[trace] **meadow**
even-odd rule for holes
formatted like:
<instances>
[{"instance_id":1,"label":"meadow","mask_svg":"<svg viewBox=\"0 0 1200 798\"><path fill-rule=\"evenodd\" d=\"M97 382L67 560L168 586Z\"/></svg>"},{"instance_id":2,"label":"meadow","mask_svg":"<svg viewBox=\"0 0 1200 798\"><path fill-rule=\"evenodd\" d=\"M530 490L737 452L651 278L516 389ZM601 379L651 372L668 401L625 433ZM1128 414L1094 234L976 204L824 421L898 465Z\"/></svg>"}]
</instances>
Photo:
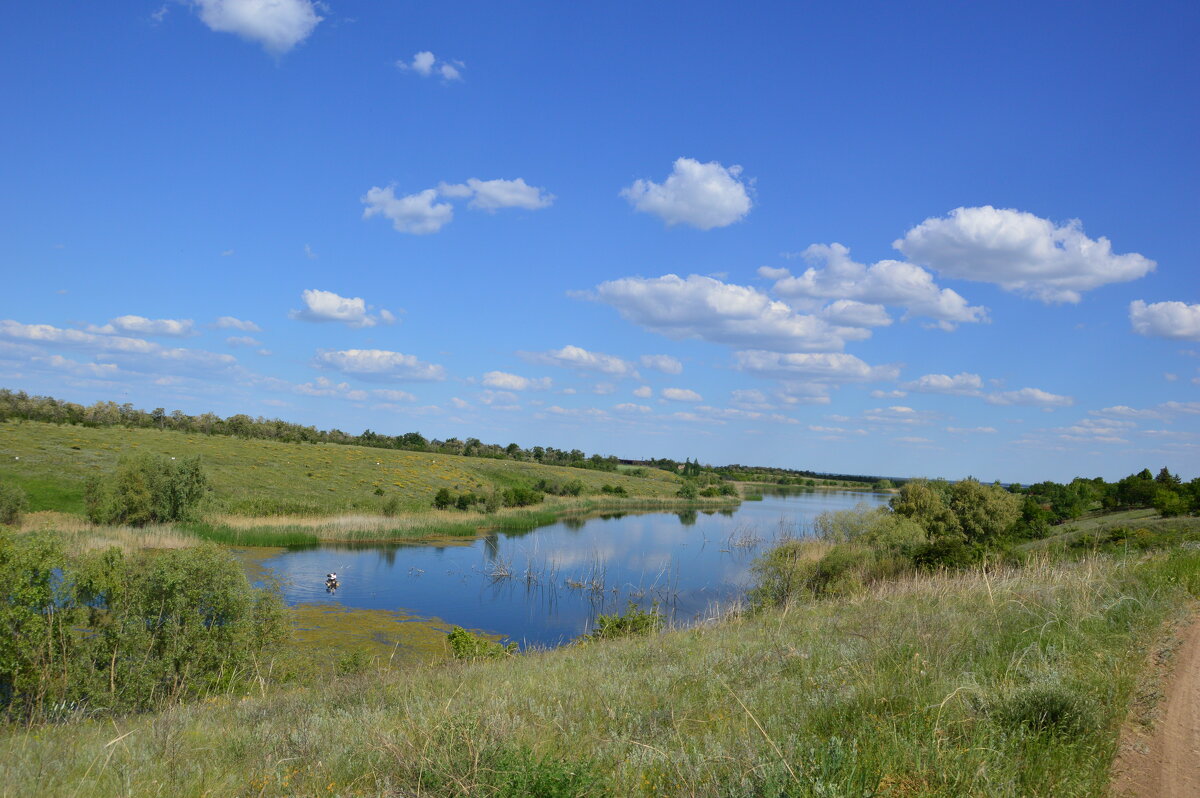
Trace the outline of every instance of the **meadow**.
<instances>
[{"instance_id":1,"label":"meadow","mask_svg":"<svg viewBox=\"0 0 1200 798\"><path fill-rule=\"evenodd\" d=\"M1146 690L1138 679L1169 622L1193 605L1200 592L1200 552L1178 548L1129 556L1097 553L1066 560L1035 558L1022 565L914 575L880 584L851 597L793 603L788 608L730 615L695 628L489 660L399 670L379 660L359 674L284 687L264 685L252 695L219 695L157 714L10 730L0 743L6 774L0 794L123 795L325 795L956 796L1103 796L1125 709Z\"/></svg>"},{"instance_id":2,"label":"meadow","mask_svg":"<svg viewBox=\"0 0 1200 798\"><path fill-rule=\"evenodd\" d=\"M149 453L168 457L199 456L213 489L200 508L206 523L190 531L221 542L269 545L308 541L316 537L342 539L473 532L484 526L532 526L569 513L585 514L605 507L650 508L671 505L681 482L676 475L658 469L641 469L635 472L608 472L525 462L341 445L284 443L185 433L166 430L86 427L27 421L0 422L0 479L18 485L28 494L32 513L51 511L75 515L84 513L83 487L90 476L110 473L123 453ZM438 491L485 494L519 486L530 487L543 480L552 484L583 483L580 497L552 497L533 507L504 509L489 516L477 511L433 511L431 504ZM621 488L628 499L602 490Z\"/></svg>"}]
</instances>

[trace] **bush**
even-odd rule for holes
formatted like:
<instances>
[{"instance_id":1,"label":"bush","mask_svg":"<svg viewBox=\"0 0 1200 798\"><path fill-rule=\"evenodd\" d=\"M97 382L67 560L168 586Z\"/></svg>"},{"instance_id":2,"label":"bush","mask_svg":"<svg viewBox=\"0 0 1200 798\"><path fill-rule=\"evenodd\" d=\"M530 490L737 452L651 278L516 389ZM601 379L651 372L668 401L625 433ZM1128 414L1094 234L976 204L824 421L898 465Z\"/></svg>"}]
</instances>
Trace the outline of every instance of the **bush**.
<instances>
[{"instance_id":1,"label":"bush","mask_svg":"<svg viewBox=\"0 0 1200 798\"><path fill-rule=\"evenodd\" d=\"M577 479L569 481L565 483L560 483L544 479L540 479L534 484L534 489L543 493L551 495L568 496L580 496L584 489L584 483Z\"/></svg>"},{"instance_id":2,"label":"bush","mask_svg":"<svg viewBox=\"0 0 1200 798\"><path fill-rule=\"evenodd\" d=\"M82 707L92 714L152 709L201 695L247 688L256 659L282 642L287 632L286 610L278 591L252 589L238 561L216 545L124 555L117 548L67 559L58 540L45 534L15 537L0 536L0 627L15 633L0 635L0 714L30 720L45 717L53 705Z\"/></svg>"},{"instance_id":3,"label":"bush","mask_svg":"<svg viewBox=\"0 0 1200 798\"><path fill-rule=\"evenodd\" d=\"M677 492L677 496L684 499L691 500L697 499L699 495L699 491L695 482L689 480L683 482Z\"/></svg>"},{"instance_id":4,"label":"bush","mask_svg":"<svg viewBox=\"0 0 1200 798\"><path fill-rule=\"evenodd\" d=\"M574 798L578 796L607 794L602 777L591 763L557 759L549 756L539 757L529 747L511 748L506 747L484 753L484 767L480 768L483 784L490 788L486 794L502 798Z\"/></svg>"},{"instance_id":5,"label":"bush","mask_svg":"<svg viewBox=\"0 0 1200 798\"><path fill-rule=\"evenodd\" d=\"M1187 500L1176 491L1160 487L1156 492L1152 506L1164 517L1171 517L1186 514L1189 508Z\"/></svg>"},{"instance_id":6,"label":"bush","mask_svg":"<svg viewBox=\"0 0 1200 798\"><path fill-rule=\"evenodd\" d=\"M604 494L618 496L627 496L628 493L624 485L613 486L605 483L600 490Z\"/></svg>"},{"instance_id":7,"label":"bush","mask_svg":"<svg viewBox=\"0 0 1200 798\"><path fill-rule=\"evenodd\" d=\"M646 635L658 630L663 625L663 615L659 612L657 602L654 603L649 611L643 611L635 602L629 601L626 613L607 615L602 614L597 617L596 627L590 634L582 636L581 641L590 642L633 636Z\"/></svg>"},{"instance_id":8,"label":"bush","mask_svg":"<svg viewBox=\"0 0 1200 798\"><path fill-rule=\"evenodd\" d=\"M385 516L392 517L399 515L402 510L402 503L399 496L394 495L386 499L382 507L382 511Z\"/></svg>"},{"instance_id":9,"label":"bush","mask_svg":"<svg viewBox=\"0 0 1200 798\"><path fill-rule=\"evenodd\" d=\"M452 655L455 659L471 660L504 658L516 652L518 645L515 641L503 644L472 633L459 626L455 626L447 637Z\"/></svg>"},{"instance_id":10,"label":"bush","mask_svg":"<svg viewBox=\"0 0 1200 798\"><path fill-rule=\"evenodd\" d=\"M991 713L998 723L1011 728L1065 735L1071 735L1094 726L1096 713L1093 703L1085 697L1058 682L1044 681L1024 685L993 703Z\"/></svg>"},{"instance_id":11,"label":"bush","mask_svg":"<svg viewBox=\"0 0 1200 798\"><path fill-rule=\"evenodd\" d=\"M14 525L19 521L21 516L28 508L28 500L24 491L16 485L0 482L0 524Z\"/></svg>"},{"instance_id":12,"label":"bush","mask_svg":"<svg viewBox=\"0 0 1200 798\"><path fill-rule=\"evenodd\" d=\"M504 505L510 507L520 507L533 505L541 502L544 498L543 494L538 491L528 487L522 486L515 486L504 490L502 496Z\"/></svg>"},{"instance_id":13,"label":"bush","mask_svg":"<svg viewBox=\"0 0 1200 798\"><path fill-rule=\"evenodd\" d=\"M154 523L194 520L196 507L208 489L208 480L201 468L199 456L177 460L155 455L122 456L114 475L90 479L85 486L85 502L89 519L96 523L142 525Z\"/></svg>"},{"instance_id":14,"label":"bush","mask_svg":"<svg viewBox=\"0 0 1200 798\"><path fill-rule=\"evenodd\" d=\"M432 503L434 508L439 509L448 509L454 501L454 496L449 489L443 487L439 489L435 495Z\"/></svg>"},{"instance_id":15,"label":"bush","mask_svg":"<svg viewBox=\"0 0 1200 798\"><path fill-rule=\"evenodd\" d=\"M853 594L878 581L896 577L912 568L911 562L905 557L854 543L839 543L822 552L807 540L791 540L784 542L767 552L754 563L753 570L757 581L749 594L751 604L756 607L780 606L795 598L820 598Z\"/></svg>"}]
</instances>

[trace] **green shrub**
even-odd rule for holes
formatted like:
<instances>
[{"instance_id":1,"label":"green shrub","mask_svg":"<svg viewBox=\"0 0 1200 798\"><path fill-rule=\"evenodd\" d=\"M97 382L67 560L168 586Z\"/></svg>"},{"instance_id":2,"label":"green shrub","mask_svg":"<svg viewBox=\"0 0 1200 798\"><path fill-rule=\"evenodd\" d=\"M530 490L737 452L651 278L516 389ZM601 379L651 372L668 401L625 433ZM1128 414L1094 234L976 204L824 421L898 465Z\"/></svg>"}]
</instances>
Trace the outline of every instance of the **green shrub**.
<instances>
[{"instance_id":1,"label":"green shrub","mask_svg":"<svg viewBox=\"0 0 1200 798\"><path fill-rule=\"evenodd\" d=\"M448 509L454 501L454 496L449 489L443 487L438 490L433 499L433 507L437 509Z\"/></svg>"},{"instance_id":2,"label":"green shrub","mask_svg":"<svg viewBox=\"0 0 1200 798\"><path fill-rule=\"evenodd\" d=\"M538 480L534 486L534 490L550 495L569 496L577 496L581 495L585 487L582 481L575 479L562 483L542 478Z\"/></svg>"},{"instance_id":3,"label":"green shrub","mask_svg":"<svg viewBox=\"0 0 1200 798\"><path fill-rule=\"evenodd\" d=\"M1093 727L1096 721L1096 709L1092 701L1057 681L1039 681L1022 686L992 703L991 713L996 722L1013 729L1025 729L1036 733L1043 732L1068 736Z\"/></svg>"},{"instance_id":4,"label":"green shrub","mask_svg":"<svg viewBox=\"0 0 1200 798\"><path fill-rule=\"evenodd\" d=\"M543 494L536 490L525 486L514 486L504 490L502 496L504 506L513 507L519 507L528 506L540 503L544 498Z\"/></svg>"},{"instance_id":5,"label":"green shrub","mask_svg":"<svg viewBox=\"0 0 1200 798\"><path fill-rule=\"evenodd\" d=\"M471 660L504 658L516 652L518 646L517 642L500 643L475 634L459 626L455 626L447 637L452 655L455 659Z\"/></svg>"},{"instance_id":6,"label":"green shrub","mask_svg":"<svg viewBox=\"0 0 1200 798\"><path fill-rule=\"evenodd\" d=\"M680 498L691 500L698 498L699 494L699 489L694 481L686 480L682 484L678 490L676 495Z\"/></svg>"},{"instance_id":7,"label":"green shrub","mask_svg":"<svg viewBox=\"0 0 1200 798\"><path fill-rule=\"evenodd\" d=\"M0 524L12 525L17 523L22 515L28 508L28 500L24 491L19 487L10 483L0 482Z\"/></svg>"},{"instance_id":8,"label":"green shrub","mask_svg":"<svg viewBox=\"0 0 1200 798\"><path fill-rule=\"evenodd\" d=\"M490 788L485 794L502 798L575 798L579 796L597 796L607 794L603 780L591 762L573 762L548 756L539 756L527 747L512 748L505 746L484 753L480 769L482 786Z\"/></svg>"},{"instance_id":9,"label":"green shrub","mask_svg":"<svg viewBox=\"0 0 1200 798\"><path fill-rule=\"evenodd\" d=\"M905 557L855 543L843 543L832 546L819 556L814 556L810 540L788 540L766 552L752 565L756 583L749 593L750 602L755 607L780 606L795 598L818 598L851 595L876 582L896 577L912 569L912 562Z\"/></svg>"},{"instance_id":10,"label":"green shrub","mask_svg":"<svg viewBox=\"0 0 1200 798\"><path fill-rule=\"evenodd\" d=\"M252 681L255 663L287 635L286 610L277 589L252 589L239 563L225 550L213 545L124 555L117 548L68 559L56 537L41 534L0 537L0 627L14 632L0 636L0 715L31 720L46 717L51 707L72 705L92 714L150 709L215 692L243 689Z\"/></svg>"},{"instance_id":11,"label":"green shrub","mask_svg":"<svg viewBox=\"0 0 1200 798\"><path fill-rule=\"evenodd\" d=\"M85 486L85 501L89 519L96 523L141 525L194 519L196 508L208 489L208 481L197 456L176 460L161 456L143 454L121 457L115 474L90 479Z\"/></svg>"},{"instance_id":12,"label":"green shrub","mask_svg":"<svg viewBox=\"0 0 1200 798\"><path fill-rule=\"evenodd\" d=\"M647 635L661 628L663 624L663 615L659 612L657 602L654 603L649 611L642 610L635 602L630 601L625 612L608 615L602 614L597 617L595 629L591 633L581 637L581 641L590 642L633 636Z\"/></svg>"},{"instance_id":13,"label":"green shrub","mask_svg":"<svg viewBox=\"0 0 1200 798\"><path fill-rule=\"evenodd\" d=\"M629 494L623 485L616 485L604 484L600 491L604 494L618 496L626 496Z\"/></svg>"},{"instance_id":14,"label":"green shrub","mask_svg":"<svg viewBox=\"0 0 1200 798\"><path fill-rule=\"evenodd\" d=\"M1186 514L1189 508L1187 499L1179 493L1169 489L1161 488L1156 491L1153 503L1153 507L1164 517L1171 517Z\"/></svg>"},{"instance_id":15,"label":"green shrub","mask_svg":"<svg viewBox=\"0 0 1200 798\"><path fill-rule=\"evenodd\" d=\"M400 497L396 495L392 495L385 500L382 506L382 511L385 516L392 517L399 515L402 511L403 507Z\"/></svg>"},{"instance_id":16,"label":"green shrub","mask_svg":"<svg viewBox=\"0 0 1200 798\"><path fill-rule=\"evenodd\" d=\"M336 672L341 675L355 675L365 673L372 663L372 658L367 652L357 649L340 653L335 666Z\"/></svg>"}]
</instances>

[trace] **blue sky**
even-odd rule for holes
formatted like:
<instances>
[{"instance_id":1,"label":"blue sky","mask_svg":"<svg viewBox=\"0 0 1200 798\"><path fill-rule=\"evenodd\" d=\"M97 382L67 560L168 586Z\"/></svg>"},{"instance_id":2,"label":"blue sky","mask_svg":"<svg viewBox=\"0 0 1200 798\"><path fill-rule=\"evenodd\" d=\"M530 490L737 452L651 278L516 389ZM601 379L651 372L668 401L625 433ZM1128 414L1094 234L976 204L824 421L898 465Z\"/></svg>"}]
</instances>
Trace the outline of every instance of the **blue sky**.
<instances>
[{"instance_id":1,"label":"blue sky","mask_svg":"<svg viewBox=\"0 0 1200 798\"><path fill-rule=\"evenodd\" d=\"M185 0L112 4L46 1L9 7L0 37L1 198L0 386L90 403L103 398L189 412L248 413L329 427L558 446L629 457L665 456L843 472L1027 481L1127 474L1148 465L1200 476L1200 296L1194 231L1200 228L1200 9L1194 3L816 4L424 4L291 0Z\"/></svg>"}]
</instances>

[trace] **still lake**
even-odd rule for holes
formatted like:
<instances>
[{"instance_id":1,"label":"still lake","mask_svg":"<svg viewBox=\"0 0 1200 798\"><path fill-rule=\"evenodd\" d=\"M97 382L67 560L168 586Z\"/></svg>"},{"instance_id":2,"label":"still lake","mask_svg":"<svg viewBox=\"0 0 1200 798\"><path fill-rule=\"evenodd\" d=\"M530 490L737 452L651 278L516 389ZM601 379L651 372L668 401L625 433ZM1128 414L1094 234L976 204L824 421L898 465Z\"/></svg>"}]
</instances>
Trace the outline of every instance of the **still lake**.
<instances>
[{"instance_id":1,"label":"still lake","mask_svg":"<svg viewBox=\"0 0 1200 798\"><path fill-rule=\"evenodd\" d=\"M887 503L888 493L791 489L766 492L762 501L748 501L723 511L625 514L565 520L525 532L494 532L481 537L427 542L335 544L291 550L260 563L280 577L289 604L332 604L355 609L390 610L507 637L525 646L558 646L592 629L597 614L622 611L631 600L647 608L654 602L676 623L690 623L743 596L750 585L752 561L783 535L804 536L820 512ZM324 591L323 578L329 571L337 571L342 585L333 595Z\"/></svg>"}]
</instances>

